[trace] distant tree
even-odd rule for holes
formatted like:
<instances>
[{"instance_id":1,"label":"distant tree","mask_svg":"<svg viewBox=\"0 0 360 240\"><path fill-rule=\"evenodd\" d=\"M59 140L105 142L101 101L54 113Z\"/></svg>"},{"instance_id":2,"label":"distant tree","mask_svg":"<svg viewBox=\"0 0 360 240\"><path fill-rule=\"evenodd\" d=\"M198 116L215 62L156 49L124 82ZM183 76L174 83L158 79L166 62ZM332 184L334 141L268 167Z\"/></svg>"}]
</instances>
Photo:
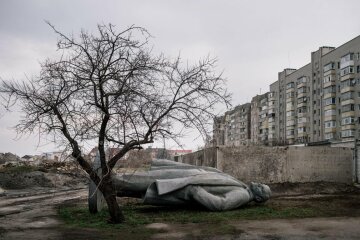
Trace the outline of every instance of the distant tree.
<instances>
[{"instance_id":1,"label":"distant tree","mask_svg":"<svg viewBox=\"0 0 360 240\"><path fill-rule=\"evenodd\" d=\"M111 172L118 160L131 150L140 149L142 145L154 142L158 138L169 138L178 139L182 129L195 128L206 137L208 126L212 124L214 106L218 104L229 104L230 97L224 86L224 79L214 71L216 60L208 57L194 65L182 64L180 57L172 60L161 55L155 56L149 47L148 40L150 36L146 29L140 27L132 26L120 32L116 31L113 25L98 25L96 35L82 30L78 37L65 35L48 23L59 37L57 45L62 57L44 60L39 75L25 81L1 81L0 93L6 108L19 104L24 114L15 128L20 133L39 133L43 135L53 134L58 144L68 143L72 155L103 194L113 223L123 222L124 217L116 199L116 193L112 183ZM101 162L101 175L97 173L86 158L83 147L85 142L96 141ZM109 159L106 158L105 147L110 145L119 147L120 151Z\"/></svg>"}]
</instances>

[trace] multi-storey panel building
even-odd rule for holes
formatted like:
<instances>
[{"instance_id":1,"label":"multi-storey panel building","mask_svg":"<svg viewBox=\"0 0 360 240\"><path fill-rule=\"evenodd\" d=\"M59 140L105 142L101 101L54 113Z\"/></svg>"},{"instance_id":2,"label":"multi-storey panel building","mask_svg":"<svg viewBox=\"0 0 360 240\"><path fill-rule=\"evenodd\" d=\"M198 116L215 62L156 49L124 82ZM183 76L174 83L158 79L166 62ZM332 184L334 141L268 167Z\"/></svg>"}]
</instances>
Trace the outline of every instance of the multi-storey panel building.
<instances>
[{"instance_id":1,"label":"multi-storey panel building","mask_svg":"<svg viewBox=\"0 0 360 240\"><path fill-rule=\"evenodd\" d=\"M352 141L355 137L360 139L360 35L337 48L331 47L321 47L316 51L311 53L311 62L299 69L286 69L278 73L278 80L270 85L270 92L253 98L251 104L251 142L275 145L306 143L323 141L338 142ZM235 140L235 135L231 135Z\"/></svg>"},{"instance_id":2,"label":"multi-storey panel building","mask_svg":"<svg viewBox=\"0 0 360 240\"><path fill-rule=\"evenodd\" d=\"M248 143L250 139L250 102L242 105L236 106L233 110L226 112L224 116L219 117L215 118L214 123L213 138L216 145L236 146L243 145Z\"/></svg>"},{"instance_id":3,"label":"multi-storey panel building","mask_svg":"<svg viewBox=\"0 0 360 240\"><path fill-rule=\"evenodd\" d=\"M268 129L269 133L268 138L269 145L277 145L278 143L278 127L279 129L278 120L278 116L279 112L278 107L279 103L278 96L278 91L274 91L279 88L278 86L278 82L276 82L270 85L270 92L268 94ZM273 90L272 92L271 90L272 88Z\"/></svg>"},{"instance_id":4,"label":"multi-storey panel building","mask_svg":"<svg viewBox=\"0 0 360 240\"><path fill-rule=\"evenodd\" d=\"M252 143L259 144L267 144L268 142L268 136L269 132L268 127L268 93L267 93L260 95L256 95L256 96L252 98L251 105L251 136L250 140Z\"/></svg>"}]
</instances>

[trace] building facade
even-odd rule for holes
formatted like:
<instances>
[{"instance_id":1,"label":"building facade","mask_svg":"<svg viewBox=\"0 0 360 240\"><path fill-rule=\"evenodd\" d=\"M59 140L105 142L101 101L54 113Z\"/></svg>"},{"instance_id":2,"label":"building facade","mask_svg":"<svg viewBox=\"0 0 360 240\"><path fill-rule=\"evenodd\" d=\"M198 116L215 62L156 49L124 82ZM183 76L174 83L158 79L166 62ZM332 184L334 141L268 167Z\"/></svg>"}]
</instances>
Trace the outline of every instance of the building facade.
<instances>
[{"instance_id":1,"label":"building facade","mask_svg":"<svg viewBox=\"0 0 360 240\"><path fill-rule=\"evenodd\" d=\"M251 130L250 128L251 135L250 142L256 144L267 144L268 140L268 94L270 93L266 93L261 95L256 95L256 96L252 98L251 105Z\"/></svg>"},{"instance_id":2,"label":"building facade","mask_svg":"<svg viewBox=\"0 0 360 240\"><path fill-rule=\"evenodd\" d=\"M285 69L278 74L278 80L270 85L270 92L262 95L257 95L252 99L249 112L251 121L249 125L250 142L257 144L282 145L323 142L350 142L360 137L360 35L337 48L324 46L311 53L311 62L298 69ZM221 126L214 124L214 132L218 133L217 138L221 139L222 132L215 127ZM231 131L231 139L236 139L236 132ZM226 124L224 124L223 138L226 139ZM226 123L226 113L222 121ZM224 140L223 144L231 143Z\"/></svg>"},{"instance_id":3,"label":"building facade","mask_svg":"<svg viewBox=\"0 0 360 240\"><path fill-rule=\"evenodd\" d=\"M213 134L214 144L218 146L220 145L231 146L236 146L245 145L249 143L251 130L250 125L250 113L251 115L250 108L251 110L250 102L242 105L236 106L233 110L226 112L223 116L215 118L214 123L214 129Z\"/></svg>"}]
</instances>

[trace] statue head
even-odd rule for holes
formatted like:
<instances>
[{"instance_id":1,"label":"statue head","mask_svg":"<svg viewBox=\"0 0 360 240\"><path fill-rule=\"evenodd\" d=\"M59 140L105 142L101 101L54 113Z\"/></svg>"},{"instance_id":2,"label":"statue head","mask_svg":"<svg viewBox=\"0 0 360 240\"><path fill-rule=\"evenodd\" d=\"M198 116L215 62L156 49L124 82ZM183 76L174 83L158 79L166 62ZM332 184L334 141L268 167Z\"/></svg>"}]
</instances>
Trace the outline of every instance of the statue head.
<instances>
[{"instance_id":1,"label":"statue head","mask_svg":"<svg viewBox=\"0 0 360 240\"><path fill-rule=\"evenodd\" d=\"M269 186L264 184L251 182L250 187L250 189L254 196L254 201L258 203L261 203L266 201L270 198L271 194L271 191Z\"/></svg>"}]
</instances>

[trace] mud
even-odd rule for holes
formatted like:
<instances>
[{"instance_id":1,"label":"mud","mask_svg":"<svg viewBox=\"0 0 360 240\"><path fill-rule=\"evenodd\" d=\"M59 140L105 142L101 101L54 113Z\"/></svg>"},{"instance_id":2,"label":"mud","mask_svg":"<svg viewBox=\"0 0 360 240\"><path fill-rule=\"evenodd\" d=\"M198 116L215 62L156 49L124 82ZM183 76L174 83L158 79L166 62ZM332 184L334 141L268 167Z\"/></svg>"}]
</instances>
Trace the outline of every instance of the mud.
<instances>
[{"instance_id":1,"label":"mud","mask_svg":"<svg viewBox=\"0 0 360 240\"><path fill-rule=\"evenodd\" d=\"M217 224L195 223L180 224L158 223L144 226L144 229L152 229L156 231L150 239L221 239L225 240L236 239L359 239L360 233L360 193L354 189L345 193L319 194L314 190L309 194L279 194L286 192L299 192L293 188L287 190L282 186L283 190L275 194L276 196L269 201L268 205L275 208L281 208L303 206L308 206L318 209L319 217L314 218L294 219L244 220L230 222L224 234L212 230L222 227ZM13 190L6 196L0 197L0 239L120 239L144 239L140 233L128 233L113 235L104 234L104 230L65 227L57 216L56 207L63 204L86 202L87 193L86 189L75 190L47 191L36 194L31 193L19 195L19 190ZM321 212L325 212L332 217L321 217ZM303 189L311 188L302 184ZM336 187L341 189L345 186L340 185Z\"/></svg>"}]
</instances>

